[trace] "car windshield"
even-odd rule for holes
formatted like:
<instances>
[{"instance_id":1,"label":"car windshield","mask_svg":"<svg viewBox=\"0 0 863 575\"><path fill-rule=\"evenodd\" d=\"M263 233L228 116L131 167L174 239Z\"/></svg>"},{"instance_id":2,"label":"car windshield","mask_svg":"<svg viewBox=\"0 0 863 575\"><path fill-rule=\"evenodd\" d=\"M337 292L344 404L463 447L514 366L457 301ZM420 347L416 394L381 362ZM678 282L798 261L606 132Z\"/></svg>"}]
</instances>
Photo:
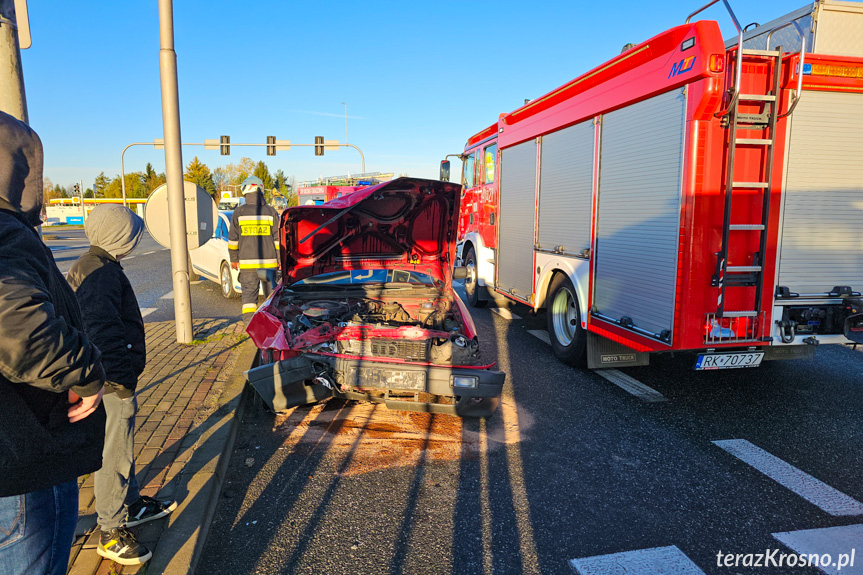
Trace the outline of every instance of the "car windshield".
<instances>
[{"instance_id":1,"label":"car windshield","mask_svg":"<svg viewBox=\"0 0 863 575\"><path fill-rule=\"evenodd\" d=\"M434 286L435 282L429 275L417 272L403 270L370 269L366 270L347 270L322 274L298 281L293 285L362 285L392 283L399 283L415 285Z\"/></svg>"}]
</instances>

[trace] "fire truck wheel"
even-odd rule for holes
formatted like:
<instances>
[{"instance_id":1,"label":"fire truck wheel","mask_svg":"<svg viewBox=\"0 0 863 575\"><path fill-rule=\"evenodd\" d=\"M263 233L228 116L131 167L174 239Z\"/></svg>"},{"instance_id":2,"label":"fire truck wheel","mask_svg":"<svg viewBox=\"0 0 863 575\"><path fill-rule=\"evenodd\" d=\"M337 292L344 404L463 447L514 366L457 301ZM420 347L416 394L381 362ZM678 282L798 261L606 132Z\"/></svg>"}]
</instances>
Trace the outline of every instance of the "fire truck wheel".
<instances>
[{"instance_id":1,"label":"fire truck wheel","mask_svg":"<svg viewBox=\"0 0 863 575\"><path fill-rule=\"evenodd\" d=\"M468 303L470 306L478 308L484 307L488 304L487 300L480 299L479 294L481 288L478 284L477 273L476 256L473 248L469 247L464 258L464 266L467 270L467 276L464 281L465 291L467 295Z\"/></svg>"},{"instance_id":2,"label":"fire truck wheel","mask_svg":"<svg viewBox=\"0 0 863 575\"><path fill-rule=\"evenodd\" d=\"M562 362L575 367L586 367L586 334L581 325L581 318L579 306L575 290L569 278L565 274L559 273L554 276L548 291L546 315L547 319L547 327L551 343L555 356Z\"/></svg>"}]
</instances>

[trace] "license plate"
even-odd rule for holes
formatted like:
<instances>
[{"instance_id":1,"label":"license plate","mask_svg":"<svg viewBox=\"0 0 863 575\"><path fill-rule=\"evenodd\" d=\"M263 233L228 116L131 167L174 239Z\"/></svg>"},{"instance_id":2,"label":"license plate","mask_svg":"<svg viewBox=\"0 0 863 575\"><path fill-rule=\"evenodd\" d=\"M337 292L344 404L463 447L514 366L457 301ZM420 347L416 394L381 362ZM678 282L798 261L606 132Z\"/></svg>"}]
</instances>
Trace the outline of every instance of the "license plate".
<instances>
[{"instance_id":1,"label":"license plate","mask_svg":"<svg viewBox=\"0 0 863 575\"><path fill-rule=\"evenodd\" d=\"M696 370L710 370L758 367L764 356L764 352L746 352L744 353L704 354L699 354L695 367Z\"/></svg>"},{"instance_id":2,"label":"license plate","mask_svg":"<svg viewBox=\"0 0 863 575\"><path fill-rule=\"evenodd\" d=\"M426 374L421 371L405 371L393 369L374 367L349 367L347 375L347 380L350 385L361 387L383 388L419 391L425 391L426 383Z\"/></svg>"}]
</instances>

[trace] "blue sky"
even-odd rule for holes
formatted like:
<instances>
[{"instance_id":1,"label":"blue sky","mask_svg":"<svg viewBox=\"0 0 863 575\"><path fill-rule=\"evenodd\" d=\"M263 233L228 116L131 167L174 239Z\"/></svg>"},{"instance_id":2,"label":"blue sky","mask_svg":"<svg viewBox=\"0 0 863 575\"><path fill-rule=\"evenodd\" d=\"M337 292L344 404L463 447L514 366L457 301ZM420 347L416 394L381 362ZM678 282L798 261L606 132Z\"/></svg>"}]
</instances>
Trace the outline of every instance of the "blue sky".
<instances>
[{"instance_id":1,"label":"blue sky","mask_svg":"<svg viewBox=\"0 0 863 575\"><path fill-rule=\"evenodd\" d=\"M367 170L436 178L442 156L461 151L467 138L507 112L615 56L626 42L637 43L682 22L702 1L535 2L331 2L176 0L174 10L183 142L198 142L228 133L233 142L264 142L267 135L308 144L318 135L344 142L344 101L347 105L349 142L365 152ZM90 1L86 2L29 2L33 46L22 54L31 126L41 135L45 150L45 175L63 186L82 179L88 188L101 170L111 177L120 172L120 153L127 144L162 137L158 58L159 45L157 0ZM195 155L212 168L250 156L301 180L360 171L359 154L350 149L315 157L310 148L296 148L268 158L263 148L235 148L228 157L195 146L183 148L184 165ZM804 0L765 0L746 2L731 0L742 24L767 21L801 7ZM149 147L133 147L125 155L126 171L142 170L147 162L164 171L164 153ZM727 37L731 29L721 3L709 8L703 17L719 20Z\"/></svg>"}]
</instances>

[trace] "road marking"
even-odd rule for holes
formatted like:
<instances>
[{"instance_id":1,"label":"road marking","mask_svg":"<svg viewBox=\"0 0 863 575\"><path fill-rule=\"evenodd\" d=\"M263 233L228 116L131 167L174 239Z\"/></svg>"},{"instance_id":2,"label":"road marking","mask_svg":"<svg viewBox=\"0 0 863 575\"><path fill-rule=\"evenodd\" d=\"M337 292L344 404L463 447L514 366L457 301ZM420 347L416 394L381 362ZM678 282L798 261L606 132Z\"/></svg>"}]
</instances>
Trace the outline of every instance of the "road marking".
<instances>
[{"instance_id":1,"label":"road marking","mask_svg":"<svg viewBox=\"0 0 863 575\"><path fill-rule=\"evenodd\" d=\"M160 297L159 299L173 299L174 297L173 291L171 291L166 294Z\"/></svg>"},{"instance_id":2,"label":"road marking","mask_svg":"<svg viewBox=\"0 0 863 575\"><path fill-rule=\"evenodd\" d=\"M816 554L820 557L828 553L835 564L818 566L821 571L828 574L863 574L863 524L775 533L771 535L796 553L807 556ZM845 560L845 565L836 565L844 554ZM849 555L854 552L854 562L852 565Z\"/></svg>"},{"instance_id":3,"label":"road marking","mask_svg":"<svg viewBox=\"0 0 863 575\"><path fill-rule=\"evenodd\" d=\"M626 374L616 369L600 369L593 372L611 382L641 400L648 402L659 402L668 400L659 392Z\"/></svg>"},{"instance_id":4,"label":"road marking","mask_svg":"<svg viewBox=\"0 0 863 575\"><path fill-rule=\"evenodd\" d=\"M49 246L49 248L52 252L55 251L60 251L76 249L83 249L83 246Z\"/></svg>"},{"instance_id":5,"label":"road marking","mask_svg":"<svg viewBox=\"0 0 863 575\"><path fill-rule=\"evenodd\" d=\"M126 256L121 259L124 261L126 261L134 258L137 256Z\"/></svg>"},{"instance_id":6,"label":"road marking","mask_svg":"<svg viewBox=\"0 0 863 575\"><path fill-rule=\"evenodd\" d=\"M140 309L142 317L145 317L151 313L158 310L156 309L158 308L144 308Z\"/></svg>"},{"instance_id":7,"label":"road marking","mask_svg":"<svg viewBox=\"0 0 863 575\"><path fill-rule=\"evenodd\" d=\"M528 333L539 339L548 345L551 345L551 342L549 338L548 332L544 330L527 330L527 334Z\"/></svg>"},{"instance_id":8,"label":"road marking","mask_svg":"<svg viewBox=\"0 0 863 575\"><path fill-rule=\"evenodd\" d=\"M155 251L148 251L150 252L145 252L140 255L144 256L149 255L153 253L155 253Z\"/></svg>"},{"instance_id":9,"label":"road marking","mask_svg":"<svg viewBox=\"0 0 863 575\"><path fill-rule=\"evenodd\" d=\"M826 512L835 516L863 515L863 504L764 450L744 439L712 441L713 443Z\"/></svg>"},{"instance_id":10,"label":"road marking","mask_svg":"<svg viewBox=\"0 0 863 575\"><path fill-rule=\"evenodd\" d=\"M583 558L570 560L571 567L580 575L704 575L703 571L698 568L680 549L673 546L652 548Z\"/></svg>"},{"instance_id":11,"label":"road marking","mask_svg":"<svg viewBox=\"0 0 863 575\"><path fill-rule=\"evenodd\" d=\"M518 320L523 319L519 315L512 313L509 309L503 308L491 308L491 311L496 314L505 319L512 320Z\"/></svg>"}]
</instances>

